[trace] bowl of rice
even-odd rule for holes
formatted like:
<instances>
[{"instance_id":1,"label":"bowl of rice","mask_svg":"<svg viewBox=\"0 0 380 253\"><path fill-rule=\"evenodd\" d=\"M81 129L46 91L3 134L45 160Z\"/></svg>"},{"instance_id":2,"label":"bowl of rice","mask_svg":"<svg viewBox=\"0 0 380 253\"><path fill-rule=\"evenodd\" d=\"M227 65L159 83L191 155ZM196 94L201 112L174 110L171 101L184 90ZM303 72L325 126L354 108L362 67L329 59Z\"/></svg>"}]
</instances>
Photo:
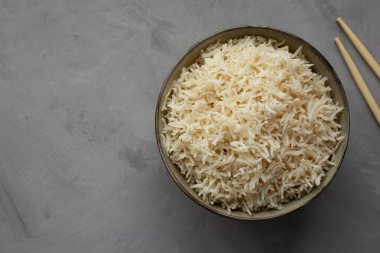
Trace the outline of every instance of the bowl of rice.
<instances>
[{"instance_id":1,"label":"bowl of rice","mask_svg":"<svg viewBox=\"0 0 380 253\"><path fill-rule=\"evenodd\" d=\"M163 161L170 175L185 194L201 206L217 214L236 219L247 220L269 219L289 213L305 205L322 192L332 180L341 165L348 144L349 130L349 109L344 89L336 73L325 57L306 41L290 33L269 27L245 26L224 30L210 36L191 47L172 69L163 85L158 98L155 117L155 128L158 147Z\"/></svg>"}]
</instances>

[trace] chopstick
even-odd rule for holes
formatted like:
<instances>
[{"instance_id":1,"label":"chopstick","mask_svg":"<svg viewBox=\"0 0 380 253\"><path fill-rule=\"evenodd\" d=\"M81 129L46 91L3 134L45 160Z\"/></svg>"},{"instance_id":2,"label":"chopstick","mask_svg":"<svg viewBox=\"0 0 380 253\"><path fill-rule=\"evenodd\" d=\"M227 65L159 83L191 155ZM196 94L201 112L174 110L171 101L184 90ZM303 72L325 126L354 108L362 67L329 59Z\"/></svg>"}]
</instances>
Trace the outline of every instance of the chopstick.
<instances>
[{"instance_id":1,"label":"chopstick","mask_svg":"<svg viewBox=\"0 0 380 253\"><path fill-rule=\"evenodd\" d=\"M352 75L356 82L358 87L375 117L379 125L380 125L380 109L373 96L366 84L357 67L341 41L338 37L335 37L335 42L347 65Z\"/></svg>"},{"instance_id":2,"label":"chopstick","mask_svg":"<svg viewBox=\"0 0 380 253\"><path fill-rule=\"evenodd\" d=\"M379 79L380 77L380 66L365 46L346 24L343 20L342 18L338 17L336 21L341 27L346 34L352 42L362 56L375 73Z\"/></svg>"}]
</instances>

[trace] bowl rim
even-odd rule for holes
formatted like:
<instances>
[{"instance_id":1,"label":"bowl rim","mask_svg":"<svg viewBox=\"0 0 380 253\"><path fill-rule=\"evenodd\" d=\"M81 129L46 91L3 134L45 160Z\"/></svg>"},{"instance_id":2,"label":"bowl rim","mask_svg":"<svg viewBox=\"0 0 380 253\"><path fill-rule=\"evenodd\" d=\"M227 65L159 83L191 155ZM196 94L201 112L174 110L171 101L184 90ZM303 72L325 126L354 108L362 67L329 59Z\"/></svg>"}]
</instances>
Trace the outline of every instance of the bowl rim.
<instances>
[{"instance_id":1,"label":"bowl rim","mask_svg":"<svg viewBox=\"0 0 380 253\"><path fill-rule=\"evenodd\" d=\"M161 159L163 162L167 171L178 187L193 201L200 206L209 211L220 216L235 220L248 221L252 221L267 220L277 218L299 210L317 198L331 183L340 169L346 153L349 141L350 133L350 114L348 100L344 88L340 79L335 70L327 59L317 49L304 39L292 33L272 26L262 25L242 25L240 26L234 26L220 30L202 38L193 44L178 58L175 65L171 68L163 82L157 99L155 114L155 132L156 142L160 155ZM235 215L231 215L234 211L232 210L230 214L221 212L207 205L203 202L193 196L176 178L174 174L169 167L168 163L164 157L164 149L160 138L159 125L160 105L164 96L164 91L170 78L172 74L177 68L180 63L188 54L197 49L198 45L209 39L217 36L223 33L241 29L249 29L251 28L268 29L280 33L284 33L306 45L321 61L333 75L343 99L343 104L347 111L346 115L347 117L347 136L344 142L345 146L341 158L337 164L336 170L329 181L322 187L317 187L319 188L315 196L307 200L302 204L286 211L268 215L264 217L257 217L253 216L243 217Z\"/></svg>"}]
</instances>

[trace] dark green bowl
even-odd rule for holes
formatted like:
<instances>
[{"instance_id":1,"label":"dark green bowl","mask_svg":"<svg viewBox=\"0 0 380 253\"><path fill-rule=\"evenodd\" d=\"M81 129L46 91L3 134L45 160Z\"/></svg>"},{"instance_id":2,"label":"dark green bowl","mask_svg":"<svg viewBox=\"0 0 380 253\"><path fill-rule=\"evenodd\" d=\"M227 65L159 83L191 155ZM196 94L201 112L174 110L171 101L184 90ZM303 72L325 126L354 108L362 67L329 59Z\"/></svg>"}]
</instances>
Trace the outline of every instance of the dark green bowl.
<instances>
[{"instance_id":1,"label":"dark green bowl","mask_svg":"<svg viewBox=\"0 0 380 253\"><path fill-rule=\"evenodd\" d=\"M324 56L306 41L290 33L269 27L253 26L244 26L227 29L212 35L198 42L186 52L176 64L169 74L162 87L157 102L155 117L155 128L157 144L163 161L169 173L174 180L184 193L201 206L217 214L231 218L242 220L256 220L269 219L287 214L305 205L322 192L332 180L337 172L343 160L348 143L349 135L349 111L348 104L344 89L339 78L334 70ZM162 122L161 120L164 116L161 110L164 103L165 98L170 90L172 84L179 76L183 67L189 66L195 62L200 55L202 49L220 40L222 43L230 39L243 37L247 35L261 36L267 38L272 38L282 42L283 39L293 53L299 46L302 46L302 51L306 58L313 64L313 71L314 71L328 78L327 84L332 88L331 94L332 99L345 109L339 115L338 121L342 126L342 132L345 138L337 150L334 161L336 165L329 170L319 186L315 188L308 194L297 200L284 204L282 210L267 210L254 213L249 215L240 210L233 211L229 214L227 210L218 205L211 205L204 202L190 186L186 181L185 178L171 161L163 147L160 134L162 129Z\"/></svg>"}]
</instances>

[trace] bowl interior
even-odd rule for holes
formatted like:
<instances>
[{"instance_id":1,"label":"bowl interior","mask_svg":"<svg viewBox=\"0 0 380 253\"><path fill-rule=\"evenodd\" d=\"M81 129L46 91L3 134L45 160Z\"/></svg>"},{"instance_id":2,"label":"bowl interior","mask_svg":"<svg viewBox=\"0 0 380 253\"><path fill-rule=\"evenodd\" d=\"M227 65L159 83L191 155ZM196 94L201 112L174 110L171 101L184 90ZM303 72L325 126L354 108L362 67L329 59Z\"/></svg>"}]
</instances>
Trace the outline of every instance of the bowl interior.
<instances>
[{"instance_id":1,"label":"bowl interior","mask_svg":"<svg viewBox=\"0 0 380 253\"><path fill-rule=\"evenodd\" d=\"M319 194L331 181L339 168L344 156L348 141L349 133L349 112L348 105L345 93L341 83L336 73L328 62L317 50L304 40L294 35L273 28L265 27L257 27L247 26L228 29L215 34L195 44L178 62L169 74L163 85L158 99L156 111L156 136L159 149L161 156L168 171L180 188L193 200L205 208L218 214L232 218L246 220L252 220L267 219L283 215L299 208L307 203ZM313 65L312 70L328 78L327 84L332 88L331 95L333 100L341 106L344 106L344 110L339 115L338 121L342 126L342 133L346 138L339 147L334 160L335 164L327 173L321 184L299 200L295 200L283 205L282 210L270 210L262 211L249 215L239 210L233 211L229 214L226 210L217 205L211 205L204 202L197 194L186 182L185 178L171 161L163 147L160 134L162 129L162 122L161 120L164 116L161 109L164 104L172 85L173 81L177 79L183 67L189 66L195 62L200 55L202 49L204 49L209 45L215 43L219 40L222 43L230 39L242 37L246 35L252 35L275 39L279 41L285 40L285 44L289 46L290 51L293 52L300 46L302 46L302 51L305 56Z\"/></svg>"}]
</instances>

